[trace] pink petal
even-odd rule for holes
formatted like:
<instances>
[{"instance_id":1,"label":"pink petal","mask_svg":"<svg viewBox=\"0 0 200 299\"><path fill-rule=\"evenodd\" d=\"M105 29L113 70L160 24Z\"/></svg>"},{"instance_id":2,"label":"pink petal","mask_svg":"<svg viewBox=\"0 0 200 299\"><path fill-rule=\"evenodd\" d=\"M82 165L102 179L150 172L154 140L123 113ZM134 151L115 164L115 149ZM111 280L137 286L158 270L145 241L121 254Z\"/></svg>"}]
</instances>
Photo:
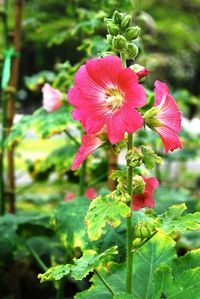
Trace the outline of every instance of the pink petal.
<instances>
[{"instance_id":1,"label":"pink petal","mask_svg":"<svg viewBox=\"0 0 200 299\"><path fill-rule=\"evenodd\" d=\"M124 95L125 100L131 102L132 106L135 108L143 107L146 103L146 96L144 88L142 85L136 84L138 85L133 85L132 88L125 92L125 97Z\"/></svg>"},{"instance_id":2,"label":"pink petal","mask_svg":"<svg viewBox=\"0 0 200 299\"><path fill-rule=\"evenodd\" d=\"M108 138L112 144L116 143L122 140L123 140L125 132L132 133L142 127L143 123L143 119L140 114L140 113L128 105L123 107L120 111L114 114L107 124L107 128Z\"/></svg>"},{"instance_id":3,"label":"pink petal","mask_svg":"<svg viewBox=\"0 0 200 299\"><path fill-rule=\"evenodd\" d=\"M170 93L170 92L167 85L164 83L158 80L156 80L154 84L155 88L155 94L156 92L155 101L155 106L159 105L165 96Z\"/></svg>"},{"instance_id":4,"label":"pink petal","mask_svg":"<svg viewBox=\"0 0 200 299\"><path fill-rule=\"evenodd\" d=\"M42 89L43 97L43 107L46 111L51 112L55 111L56 110L62 106L63 104L61 100L62 100L62 95L60 91L51 87L51 85L47 83L45 83Z\"/></svg>"},{"instance_id":5,"label":"pink petal","mask_svg":"<svg viewBox=\"0 0 200 299\"><path fill-rule=\"evenodd\" d=\"M88 197L88 198L92 200L93 199L97 197L97 194L95 189L93 188L88 188L85 193L84 195Z\"/></svg>"},{"instance_id":6,"label":"pink petal","mask_svg":"<svg viewBox=\"0 0 200 299\"><path fill-rule=\"evenodd\" d=\"M64 200L65 202L70 201L75 198L75 194L71 192L68 192L65 197Z\"/></svg>"},{"instance_id":7,"label":"pink petal","mask_svg":"<svg viewBox=\"0 0 200 299\"><path fill-rule=\"evenodd\" d=\"M78 150L72 164L72 170L73 170L77 169L84 160L101 145L103 144L103 141L100 139L95 135L91 135L87 134L89 135L84 135L82 138L82 144Z\"/></svg>"},{"instance_id":8,"label":"pink petal","mask_svg":"<svg viewBox=\"0 0 200 299\"><path fill-rule=\"evenodd\" d=\"M159 186L159 184L158 180L154 177L147 178L143 176L144 177L142 177L146 184L145 189L145 191L152 193L155 191L153 190Z\"/></svg>"},{"instance_id":9,"label":"pink petal","mask_svg":"<svg viewBox=\"0 0 200 299\"><path fill-rule=\"evenodd\" d=\"M176 132L180 132L181 128L181 113L180 113L177 105L174 99L171 95L167 94L165 98L163 103L161 103L161 110L158 114L157 116L158 120L160 120L161 123L170 128Z\"/></svg>"},{"instance_id":10,"label":"pink petal","mask_svg":"<svg viewBox=\"0 0 200 299\"><path fill-rule=\"evenodd\" d=\"M126 68L122 70L121 70L118 75L118 85L122 91L129 89L128 90L132 87L132 85L138 84L138 77L130 68Z\"/></svg>"},{"instance_id":11,"label":"pink petal","mask_svg":"<svg viewBox=\"0 0 200 299\"><path fill-rule=\"evenodd\" d=\"M146 68L144 66L140 71L136 72L136 74L139 78L140 79L147 76L150 72L151 71Z\"/></svg>"},{"instance_id":12,"label":"pink petal","mask_svg":"<svg viewBox=\"0 0 200 299\"><path fill-rule=\"evenodd\" d=\"M169 128L165 126L159 126L161 127L156 127L154 128L158 133L161 137L163 143L164 145L165 151L167 154L169 150L172 151L173 151L178 148L182 149L182 145L180 140L176 132Z\"/></svg>"},{"instance_id":13,"label":"pink petal","mask_svg":"<svg viewBox=\"0 0 200 299\"><path fill-rule=\"evenodd\" d=\"M117 83L118 74L122 69L122 62L120 58L116 56L111 55L102 58L89 60L86 63L86 68L90 77L97 85L103 87L101 88L105 88L109 86L115 86Z\"/></svg>"}]
</instances>

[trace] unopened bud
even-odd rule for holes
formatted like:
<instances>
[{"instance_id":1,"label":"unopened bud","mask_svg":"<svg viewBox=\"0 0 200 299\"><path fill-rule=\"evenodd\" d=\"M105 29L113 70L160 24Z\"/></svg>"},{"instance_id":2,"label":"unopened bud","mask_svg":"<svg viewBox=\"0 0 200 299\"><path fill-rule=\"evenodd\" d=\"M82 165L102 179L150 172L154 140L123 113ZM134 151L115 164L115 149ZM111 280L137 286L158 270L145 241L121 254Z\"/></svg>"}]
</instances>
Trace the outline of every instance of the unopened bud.
<instances>
[{"instance_id":1,"label":"unopened bud","mask_svg":"<svg viewBox=\"0 0 200 299\"><path fill-rule=\"evenodd\" d=\"M126 55L126 59L132 59L136 57L138 53L138 47L134 44L129 43L127 47L125 55Z\"/></svg>"},{"instance_id":2,"label":"unopened bud","mask_svg":"<svg viewBox=\"0 0 200 299\"><path fill-rule=\"evenodd\" d=\"M140 79L146 76L151 72L146 68L145 67L138 64L135 64L129 67L136 73L136 74L139 78Z\"/></svg>"},{"instance_id":3,"label":"unopened bud","mask_svg":"<svg viewBox=\"0 0 200 299\"><path fill-rule=\"evenodd\" d=\"M120 29L119 29L118 25L117 25L113 23L108 23L107 26L108 33L112 35L118 35L116 34L120 33Z\"/></svg>"},{"instance_id":4,"label":"unopened bud","mask_svg":"<svg viewBox=\"0 0 200 299\"><path fill-rule=\"evenodd\" d=\"M118 35L114 37L113 40L113 47L117 50L125 50L127 47L127 40L122 35Z\"/></svg>"},{"instance_id":5,"label":"unopened bud","mask_svg":"<svg viewBox=\"0 0 200 299\"><path fill-rule=\"evenodd\" d=\"M143 161L143 154L136 148L134 147L130 150L129 150L126 156L127 163L131 166L133 167L137 167L141 165Z\"/></svg>"},{"instance_id":6,"label":"unopened bud","mask_svg":"<svg viewBox=\"0 0 200 299\"><path fill-rule=\"evenodd\" d=\"M123 17L120 25L121 29L125 30L123 29L125 29L130 25L131 21L131 16L127 15L124 15Z\"/></svg>"},{"instance_id":7,"label":"unopened bud","mask_svg":"<svg viewBox=\"0 0 200 299\"><path fill-rule=\"evenodd\" d=\"M141 223L138 223L135 228L134 232L134 236L137 238L144 239L148 238L151 234L151 231L149 230L148 229L146 226Z\"/></svg>"},{"instance_id":8,"label":"unopened bud","mask_svg":"<svg viewBox=\"0 0 200 299\"><path fill-rule=\"evenodd\" d=\"M124 35L126 38L126 39L130 41L135 39L139 36L141 28L140 30L140 27L136 26L134 27L130 27L126 29Z\"/></svg>"},{"instance_id":9,"label":"unopened bud","mask_svg":"<svg viewBox=\"0 0 200 299\"><path fill-rule=\"evenodd\" d=\"M140 245L142 241L141 238L135 238L133 242L133 248L136 248L140 246L138 245Z\"/></svg>"},{"instance_id":10,"label":"unopened bud","mask_svg":"<svg viewBox=\"0 0 200 299\"><path fill-rule=\"evenodd\" d=\"M133 177L133 194L137 195L138 194L143 193L145 188L146 183L144 181L141 176L137 175Z\"/></svg>"},{"instance_id":11,"label":"unopened bud","mask_svg":"<svg viewBox=\"0 0 200 299\"><path fill-rule=\"evenodd\" d=\"M117 11L115 11L113 15L113 19L115 24L120 24L123 18L123 14L122 14Z\"/></svg>"}]
</instances>

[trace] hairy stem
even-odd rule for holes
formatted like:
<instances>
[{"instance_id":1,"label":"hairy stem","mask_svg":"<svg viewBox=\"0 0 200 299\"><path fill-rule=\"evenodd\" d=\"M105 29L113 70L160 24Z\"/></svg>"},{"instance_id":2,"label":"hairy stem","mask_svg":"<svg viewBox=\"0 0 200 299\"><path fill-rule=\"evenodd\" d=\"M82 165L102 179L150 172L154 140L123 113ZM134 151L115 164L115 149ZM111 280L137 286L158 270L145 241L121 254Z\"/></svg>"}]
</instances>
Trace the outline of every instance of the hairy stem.
<instances>
[{"instance_id":1,"label":"hairy stem","mask_svg":"<svg viewBox=\"0 0 200 299\"><path fill-rule=\"evenodd\" d=\"M96 274L105 286L112 295L113 297L114 295L114 293L111 287L106 281L100 273L95 269L94 270L95 274Z\"/></svg>"},{"instance_id":2,"label":"hairy stem","mask_svg":"<svg viewBox=\"0 0 200 299\"><path fill-rule=\"evenodd\" d=\"M126 280L126 288L127 292L131 294L132 290L132 283L133 263L133 256L132 251L133 245L133 233L132 214L132 209L131 204L132 206L132 202L131 200L128 204L131 210L131 214L130 215L127 219L127 261ZM127 164L128 170L128 186L127 190L130 196L132 197L132 186L133 170L132 166L128 165ZM132 147L132 142L133 138L132 134L129 134L128 137L128 143L127 150L130 150Z\"/></svg>"}]
</instances>

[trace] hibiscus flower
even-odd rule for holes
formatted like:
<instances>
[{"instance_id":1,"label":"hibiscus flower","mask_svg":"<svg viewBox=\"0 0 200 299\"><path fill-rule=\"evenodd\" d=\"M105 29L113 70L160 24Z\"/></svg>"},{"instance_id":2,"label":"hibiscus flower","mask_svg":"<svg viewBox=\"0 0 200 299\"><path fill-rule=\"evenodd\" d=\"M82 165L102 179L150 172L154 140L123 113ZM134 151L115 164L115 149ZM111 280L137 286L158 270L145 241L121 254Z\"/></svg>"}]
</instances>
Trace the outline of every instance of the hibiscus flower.
<instances>
[{"instance_id":1,"label":"hibiscus flower","mask_svg":"<svg viewBox=\"0 0 200 299\"><path fill-rule=\"evenodd\" d=\"M147 178L144 176L143 175L143 179L146 184L143 192L139 194L133 194L132 197L132 209L136 211L140 210L142 208L146 207L153 208L155 203L153 197L154 189L158 187L159 185L159 184L158 180L154 177Z\"/></svg>"},{"instance_id":2,"label":"hibiscus flower","mask_svg":"<svg viewBox=\"0 0 200 299\"><path fill-rule=\"evenodd\" d=\"M165 152L172 151L178 148L182 148L182 145L178 135L181 129L181 114L176 103L174 99L170 94L170 92L166 84L161 82L157 80L154 85L155 85L155 103L153 108L145 113L144 118L147 125L157 132L160 136L164 145Z\"/></svg>"},{"instance_id":3,"label":"hibiscus flower","mask_svg":"<svg viewBox=\"0 0 200 299\"><path fill-rule=\"evenodd\" d=\"M42 89L43 97L43 108L48 112L52 112L56 110L62 106L63 104L62 100L63 96L61 92L59 90L52 88L50 84L46 83L45 83Z\"/></svg>"},{"instance_id":4,"label":"hibiscus flower","mask_svg":"<svg viewBox=\"0 0 200 299\"><path fill-rule=\"evenodd\" d=\"M88 134L95 134L105 127L108 135L108 138L112 144L123 140L125 132L132 133L141 128L143 124L143 120L139 112L135 109L143 106L146 102L146 97L144 89L142 85L138 84L138 76L129 68L123 68L121 59L119 57L110 55L103 58L88 60L85 65L80 67L75 76L75 85L69 90L68 97L69 102L75 107L74 111L72 113L73 118L80 121Z\"/></svg>"}]
</instances>

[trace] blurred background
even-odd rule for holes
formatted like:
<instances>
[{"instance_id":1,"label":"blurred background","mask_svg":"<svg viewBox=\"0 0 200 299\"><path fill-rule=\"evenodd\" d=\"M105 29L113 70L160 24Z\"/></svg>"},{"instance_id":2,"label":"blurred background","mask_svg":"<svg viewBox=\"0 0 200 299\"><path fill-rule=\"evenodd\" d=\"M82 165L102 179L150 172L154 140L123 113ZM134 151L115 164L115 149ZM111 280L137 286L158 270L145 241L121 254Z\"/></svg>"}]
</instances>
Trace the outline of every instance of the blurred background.
<instances>
[{"instance_id":1,"label":"blurred background","mask_svg":"<svg viewBox=\"0 0 200 299\"><path fill-rule=\"evenodd\" d=\"M134 24L141 27L141 36L138 40L139 52L136 62L148 68L151 72L144 82L150 100L153 96L153 84L156 79L166 82L178 104L183 116L181 138L183 148L165 156L160 139L154 133L142 130L135 135L135 146L144 144L153 146L154 150L164 158L164 165L156 167L153 174L158 177L160 184L155 196L157 213L161 214L172 204L186 202L189 212L200 211L200 122L199 118L200 104L200 0L137 0L133 1L101 0L46 0L6 1L0 0L0 36L1 124L1 209L0 226L0 277L0 298L12 299L43 298L60 298L57 291L61 286L50 284L40 285L36 275L44 270L41 260L48 266L63 263L63 256L67 256L67 260L80 255L82 227L76 228L71 225L74 220L70 209L63 211L63 205L78 194L79 170L74 173L70 170L72 161L78 147L66 133L66 126L72 135L80 141L80 127L69 117L71 108L67 106L52 115L46 115L42 109L42 98L41 87L47 82L66 94L73 81L74 72L89 58L98 57L110 50L106 38L107 31L104 21L105 16L110 18L115 10L130 14ZM80 214L84 220L84 214L92 198L114 187L107 177L111 167L123 169L125 162L123 150L119 157L111 157L109 152L99 150L87 160L86 181L88 201L84 201ZM173 236L177 243L177 250L180 254L200 246L200 233L190 231L184 234ZM68 289L68 298L72 298L76 291L88 287L88 281L83 282L81 286L72 281L67 281L63 290ZM75 231L80 237L67 242L64 235L71 230ZM10 131L14 122L14 131ZM78 205L71 208L78 209Z\"/></svg>"}]
</instances>

